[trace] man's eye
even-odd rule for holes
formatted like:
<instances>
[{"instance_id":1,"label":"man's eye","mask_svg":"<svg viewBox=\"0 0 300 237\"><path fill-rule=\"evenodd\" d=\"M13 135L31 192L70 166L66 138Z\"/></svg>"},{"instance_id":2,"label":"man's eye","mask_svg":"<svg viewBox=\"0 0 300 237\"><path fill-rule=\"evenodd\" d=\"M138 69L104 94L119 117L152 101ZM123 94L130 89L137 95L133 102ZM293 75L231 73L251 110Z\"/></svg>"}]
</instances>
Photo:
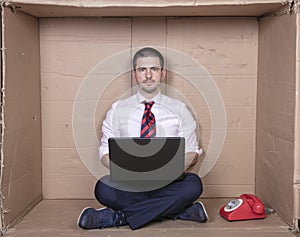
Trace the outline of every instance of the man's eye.
<instances>
[{"instance_id":1,"label":"man's eye","mask_svg":"<svg viewBox=\"0 0 300 237\"><path fill-rule=\"evenodd\" d=\"M138 72L145 72L146 68L138 68L138 70L137 68Z\"/></svg>"}]
</instances>

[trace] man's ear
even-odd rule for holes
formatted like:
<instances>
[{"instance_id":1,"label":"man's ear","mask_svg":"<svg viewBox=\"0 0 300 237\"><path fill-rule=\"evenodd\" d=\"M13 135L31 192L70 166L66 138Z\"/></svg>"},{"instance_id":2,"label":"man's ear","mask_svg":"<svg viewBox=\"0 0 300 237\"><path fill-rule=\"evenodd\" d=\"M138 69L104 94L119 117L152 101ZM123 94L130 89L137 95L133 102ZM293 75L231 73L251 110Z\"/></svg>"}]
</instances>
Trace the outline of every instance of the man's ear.
<instances>
[{"instance_id":1,"label":"man's ear","mask_svg":"<svg viewBox=\"0 0 300 237\"><path fill-rule=\"evenodd\" d=\"M161 73L162 73L161 80L164 81L166 77L166 73L167 73L166 69L163 69Z\"/></svg>"},{"instance_id":2,"label":"man's ear","mask_svg":"<svg viewBox=\"0 0 300 237\"><path fill-rule=\"evenodd\" d=\"M131 73L132 80L135 80L136 82L136 71L134 70L132 70Z\"/></svg>"}]
</instances>

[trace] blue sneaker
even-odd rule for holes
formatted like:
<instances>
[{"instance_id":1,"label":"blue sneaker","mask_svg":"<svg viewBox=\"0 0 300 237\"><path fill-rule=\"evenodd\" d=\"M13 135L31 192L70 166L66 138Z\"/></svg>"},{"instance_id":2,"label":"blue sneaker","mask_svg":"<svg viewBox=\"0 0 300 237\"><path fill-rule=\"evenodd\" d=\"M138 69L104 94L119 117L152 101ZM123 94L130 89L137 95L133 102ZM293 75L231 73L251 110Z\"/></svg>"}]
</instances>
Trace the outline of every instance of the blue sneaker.
<instances>
[{"instance_id":1,"label":"blue sneaker","mask_svg":"<svg viewBox=\"0 0 300 237\"><path fill-rule=\"evenodd\" d=\"M175 219L187 220L199 222L204 222L208 221L209 218L204 206L202 202L198 201L200 202L198 202L187 208L176 216Z\"/></svg>"},{"instance_id":2,"label":"blue sneaker","mask_svg":"<svg viewBox=\"0 0 300 237\"><path fill-rule=\"evenodd\" d=\"M99 229L111 227L115 227L123 225L126 225L127 223L124 213L120 211L115 212L108 208L102 208L97 210L93 208L88 207L83 210L79 216L77 224L80 228L85 229Z\"/></svg>"}]
</instances>

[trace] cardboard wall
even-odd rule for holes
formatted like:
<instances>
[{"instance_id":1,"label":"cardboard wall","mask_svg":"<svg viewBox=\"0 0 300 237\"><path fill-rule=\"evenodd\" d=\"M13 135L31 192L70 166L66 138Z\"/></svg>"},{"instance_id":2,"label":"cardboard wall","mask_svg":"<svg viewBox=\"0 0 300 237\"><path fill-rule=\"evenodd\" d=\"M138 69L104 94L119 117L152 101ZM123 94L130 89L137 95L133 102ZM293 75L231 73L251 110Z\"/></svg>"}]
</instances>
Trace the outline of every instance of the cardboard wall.
<instances>
[{"instance_id":1,"label":"cardboard wall","mask_svg":"<svg viewBox=\"0 0 300 237\"><path fill-rule=\"evenodd\" d=\"M72 111L76 94L85 77L99 62L107 57L126 49L132 50L133 55L135 48L148 45L173 48L179 50L196 59L207 69L218 86L224 99L225 107L228 116L226 141L221 156L213 170L204 178L205 186L204 196L211 197L237 196L245 192L254 193L255 157L256 95L257 75L257 59L258 27L256 18L238 18L138 17L126 18L40 18L41 75L43 140L43 194L47 199L66 198L93 198L93 190L96 179L86 168L75 149L72 130ZM167 83L181 92L188 100L193 108L200 125L201 143L205 151L208 149L211 133L211 121L209 109L204 99L196 88L179 75L168 73ZM99 139L102 121L112 102L116 100L126 91L134 86L134 82L130 82L130 73L125 73L108 86L100 99L97 107L95 128ZM97 147L86 146L81 148L90 151L90 158L98 163Z\"/></svg>"},{"instance_id":2,"label":"cardboard wall","mask_svg":"<svg viewBox=\"0 0 300 237\"><path fill-rule=\"evenodd\" d=\"M89 72L100 62L104 59L120 51L130 48L131 40L131 20L127 18L69 18L48 19L40 19L41 76L42 120L43 125L42 130L43 142L42 146L43 154L43 193L45 198L55 199L56 198L68 198L72 199L89 198L94 198L93 191L96 179L86 168L79 156L75 148L72 127L72 117L74 101L81 84ZM131 83L127 74L125 79L121 78L111 85L106 93L102 95L100 105L96 113L96 119L95 130L100 138L101 123L104 118L106 112L110 106L120 95L125 90L130 89ZM97 147L86 146L81 148L89 152L90 159L93 159L96 163L100 163L98 156L98 152Z\"/></svg>"},{"instance_id":3,"label":"cardboard wall","mask_svg":"<svg viewBox=\"0 0 300 237\"><path fill-rule=\"evenodd\" d=\"M19 216L26 213L28 209L42 198L41 141L41 117L40 86L39 44L38 19L21 13L13 13L10 8L4 8L2 13L3 19L3 49L3 95L4 103L3 110L4 114L3 119L3 162L1 190L3 198L2 202L5 209L4 220L6 225Z\"/></svg>"},{"instance_id":4,"label":"cardboard wall","mask_svg":"<svg viewBox=\"0 0 300 237\"><path fill-rule=\"evenodd\" d=\"M217 162L212 170L203 178L204 184L204 196L213 197L234 197L246 192L254 193L255 157L255 142L256 108L257 62L258 26L256 18L229 18L218 17L214 18L196 17L190 18L188 17L168 18L168 39L167 43L168 47L178 50L192 57L205 67L218 87L222 96L227 116L226 133L225 141L222 152ZM200 143L206 152L211 144L211 135L212 129L212 124L210 112L212 104L208 105L201 93L187 80L179 77L179 75L171 74L168 83L182 92L191 104L197 119L200 126ZM203 79L199 74L199 80Z\"/></svg>"},{"instance_id":5,"label":"cardboard wall","mask_svg":"<svg viewBox=\"0 0 300 237\"><path fill-rule=\"evenodd\" d=\"M294 173L295 119L296 61L296 14L285 14L283 15L276 15L260 19L259 24L259 39L258 82L257 111L256 172L256 193L269 205L274 208L279 215L291 225L293 221L294 202L293 197Z\"/></svg>"}]
</instances>

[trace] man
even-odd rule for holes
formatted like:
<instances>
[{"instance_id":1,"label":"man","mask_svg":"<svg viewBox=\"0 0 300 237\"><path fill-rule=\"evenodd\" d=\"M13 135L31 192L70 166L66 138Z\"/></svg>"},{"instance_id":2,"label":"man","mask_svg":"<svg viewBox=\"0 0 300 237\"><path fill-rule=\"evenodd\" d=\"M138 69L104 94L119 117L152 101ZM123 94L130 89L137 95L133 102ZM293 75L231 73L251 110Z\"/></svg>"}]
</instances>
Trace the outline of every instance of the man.
<instances>
[{"instance_id":1,"label":"man","mask_svg":"<svg viewBox=\"0 0 300 237\"><path fill-rule=\"evenodd\" d=\"M143 192L134 192L121 190L108 184L101 179L97 183L95 187L95 195L97 200L102 204L107 207L97 210L93 208L85 208L80 215L78 221L79 228L88 229L98 229L117 226L129 225L132 230L137 229L152 221L168 218L205 222L208 218L205 208L201 202L194 203L199 197L203 191L201 179L195 174L188 172L188 169L197 162L200 151L197 144L196 130L196 123L186 105L179 101L162 94L160 90L160 84L165 80L166 74L163 57L157 50L148 47L140 50L136 53L133 59L133 66L132 77L135 79L138 86L138 92L134 95L125 99L115 102L107 113L102 128L103 135L99 149L99 153L101 161L104 166L109 167L108 138L113 137L185 137L185 174L183 179L176 180L165 186L154 190ZM123 111L128 111L125 115Z\"/></svg>"}]
</instances>

